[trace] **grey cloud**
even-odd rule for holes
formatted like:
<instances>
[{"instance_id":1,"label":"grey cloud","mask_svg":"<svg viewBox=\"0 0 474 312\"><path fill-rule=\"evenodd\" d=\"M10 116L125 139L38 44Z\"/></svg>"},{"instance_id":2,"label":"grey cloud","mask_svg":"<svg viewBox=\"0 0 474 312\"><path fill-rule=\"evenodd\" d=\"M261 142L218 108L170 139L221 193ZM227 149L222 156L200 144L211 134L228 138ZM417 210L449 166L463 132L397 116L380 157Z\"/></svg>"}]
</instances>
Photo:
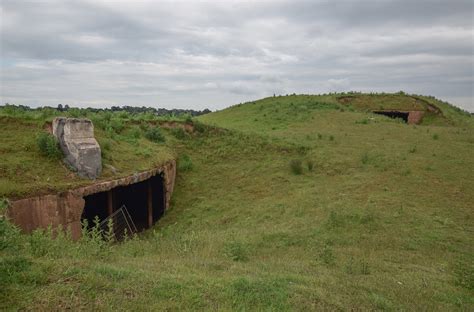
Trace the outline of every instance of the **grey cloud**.
<instances>
[{"instance_id":1,"label":"grey cloud","mask_svg":"<svg viewBox=\"0 0 474 312\"><path fill-rule=\"evenodd\" d=\"M239 102L273 94L358 90L371 91L397 91L402 89L409 92L432 94L474 111L473 94L473 1L409 1L405 0L325 1L158 1L58 1L18 1L2 0L1 5L1 101L21 104L54 105L60 102L76 105L142 105L172 107L219 108Z\"/></svg>"}]
</instances>

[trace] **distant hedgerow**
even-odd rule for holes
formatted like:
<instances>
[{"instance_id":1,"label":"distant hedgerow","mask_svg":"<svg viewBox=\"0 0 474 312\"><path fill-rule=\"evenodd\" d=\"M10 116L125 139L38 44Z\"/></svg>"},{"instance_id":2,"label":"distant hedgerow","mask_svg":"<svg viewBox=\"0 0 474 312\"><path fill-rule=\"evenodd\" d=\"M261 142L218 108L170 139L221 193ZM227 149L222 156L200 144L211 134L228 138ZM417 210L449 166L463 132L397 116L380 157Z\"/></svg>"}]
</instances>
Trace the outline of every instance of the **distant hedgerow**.
<instances>
[{"instance_id":1,"label":"distant hedgerow","mask_svg":"<svg viewBox=\"0 0 474 312\"><path fill-rule=\"evenodd\" d=\"M45 132L41 133L37 136L37 144L41 154L49 158L54 159L59 159L62 157L62 153L60 149L59 144L55 137L48 133L43 133Z\"/></svg>"},{"instance_id":2,"label":"distant hedgerow","mask_svg":"<svg viewBox=\"0 0 474 312\"><path fill-rule=\"evenodd\" d=\"M161 129L157 126L155 127L149 128L145 133L145 137L149 140L156 143L162 143L166 141L165 137L164 136L161 131Z\"/></svg>"}]
</instances>

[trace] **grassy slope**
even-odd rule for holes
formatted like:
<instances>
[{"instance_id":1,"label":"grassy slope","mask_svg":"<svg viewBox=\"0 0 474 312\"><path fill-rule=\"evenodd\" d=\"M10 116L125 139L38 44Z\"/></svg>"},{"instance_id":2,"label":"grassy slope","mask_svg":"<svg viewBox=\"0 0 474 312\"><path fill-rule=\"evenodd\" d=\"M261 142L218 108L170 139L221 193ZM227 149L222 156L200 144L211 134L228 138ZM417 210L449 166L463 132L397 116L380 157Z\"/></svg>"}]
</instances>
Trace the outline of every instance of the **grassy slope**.
<instances>
[{"instance_id":1,"label":"grassy slope","mask_svg":"<svg viewBox=\"0 0 474 312\"><path fill-rule=\"evenodd\" d=\"M16 198L65 190L79 186L93 183L92 181L78 177L69 170L58 160L53 160L41 155L37 146L36 137L38 133L46 131L43 127L46 121L52 121L51 117L32 119L27 119L19 117L0 116L0 122L2 129L2 134L0 138L0 197ZM104 165L103 172L99 180L105 180L133 174L134 172L146 170L174 157L171 149L163 145L157 145L143 138L137 138L127 135L131 128L123 130L121 134L112 136L96 126L95 135L102 148ZM118 170L114 174L108 165L112 166Z\"/></svg>"},{"instance_id":2,"label":"grassy slope","mask_svg":"<svg viewBox=\"0 0 474 312\"><path fill-rule=\"evenodd\" d=\"M474 128L470 120L462 118L463 126L410 126L361 112L342 112L327 105L314 105L302 98L285 99L289 105L276 104L270 99L201 117L203 121L241 130L185 140L175 145L180 154L188 153L194 163L194 170L179 173L172 206L163 219L140 239L109 248L97 248L84 242L77 244L21 237L31 243L16 244L20 250L15 253L8 251L0 269L9 270L16 279L2 288L0 303L10 307L28 307L36 309L71 308L122 310L290 310L332 309L433 310L473 310L474 304L473 189L473 169ZM292 159L314 160L315 169L293 176L288 165Z\"/></svg>"}]
</instances>

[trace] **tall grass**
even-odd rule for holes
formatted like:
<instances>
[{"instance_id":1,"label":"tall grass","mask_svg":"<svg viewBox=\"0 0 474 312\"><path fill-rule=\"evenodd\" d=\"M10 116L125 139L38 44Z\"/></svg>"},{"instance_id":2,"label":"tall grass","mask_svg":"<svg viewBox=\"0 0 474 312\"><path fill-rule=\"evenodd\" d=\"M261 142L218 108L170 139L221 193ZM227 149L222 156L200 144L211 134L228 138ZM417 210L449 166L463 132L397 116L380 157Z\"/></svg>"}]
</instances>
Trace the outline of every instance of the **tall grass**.
<instances>
[{"instance_id":1,"label":"tall grass","mask_svg":"<svg viewBox=\"0 0 474 312\"><path fill-rule=\"evenodd\" d=\"M59 159L62 157L62 153L60 149L59 144L57 140L54 136L50 134L45 132L42 132L37 135L37 145L41 154L51 159Z\"/></svg>"}]
</instances>

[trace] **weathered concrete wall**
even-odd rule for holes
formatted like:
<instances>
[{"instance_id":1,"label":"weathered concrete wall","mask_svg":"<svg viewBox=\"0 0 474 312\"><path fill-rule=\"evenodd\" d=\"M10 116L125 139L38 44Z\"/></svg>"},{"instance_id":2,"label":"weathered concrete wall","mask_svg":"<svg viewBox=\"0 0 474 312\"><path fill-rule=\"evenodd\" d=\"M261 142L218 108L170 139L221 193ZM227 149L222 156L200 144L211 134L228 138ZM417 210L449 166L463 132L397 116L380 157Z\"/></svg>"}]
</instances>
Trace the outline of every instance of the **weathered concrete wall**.
<instances>
[{"instance_id":1,"label":"weathered concrete wall","mask_svg":"<svg viewBox=\"0 0 474 312\"><path fill-rule=\"evenodd\" d=\"M47 195L38 197L19 200L12 203L7 212L8 218L26 232L30 232L37 228L46 228L49 226L56 228L61 225L63 228L71 231L73 238L79 238L81 231L81 216L84 205L84 199L80 196L68 192L56 195Z\"/></svg>"},{"instance_id":2,"label":"weathered concrete wall","mask_svg":"<svg viewBox=\"0 0 474 312\"><path fill-rule=\"evenodd\" d=\"M12 202L7 212L7 217L15 224L28 233L38 228L47 228L49 225L55 228L60 225L70 230L74 239L78 239L81 234L81 217L85 203L83 197L95 193L107 191L119 186L124 186L144 181L158 174L163 174L166 200L166 205L165 209L169 209L169 204L174 187L176 172L176 161L172 160L161 167L138 173L122 178L98 183L58 194L53 194L23 199Z\"/></svg>"},{"instance_id":3,"label":"weathered concrete wall","mask_svg":"<svg viewBox=\"0 0 474 312\"><path fill-rule=\"evenodd\" d=\"M424 115L424 111L409 111L408 119L407 123L410 124L420 124L422 120Z\"/></svg>"},{"instance_id":4,"label":"weathered concrete wall","mask_svg":"<svg viewBox=\"0 0 474 312\"><path fill-rule=\"evenodd\" d=\"M53 134L58 140L65 157L65 161L72 167L77 170L79 176L95 179L100 175L102 169L101 156L101 150L99 145L94 136L94 128L92 122L88 119L83 119L58 117L53 120L52 126L53 130Z\"/></svg>"}]
</instances>

